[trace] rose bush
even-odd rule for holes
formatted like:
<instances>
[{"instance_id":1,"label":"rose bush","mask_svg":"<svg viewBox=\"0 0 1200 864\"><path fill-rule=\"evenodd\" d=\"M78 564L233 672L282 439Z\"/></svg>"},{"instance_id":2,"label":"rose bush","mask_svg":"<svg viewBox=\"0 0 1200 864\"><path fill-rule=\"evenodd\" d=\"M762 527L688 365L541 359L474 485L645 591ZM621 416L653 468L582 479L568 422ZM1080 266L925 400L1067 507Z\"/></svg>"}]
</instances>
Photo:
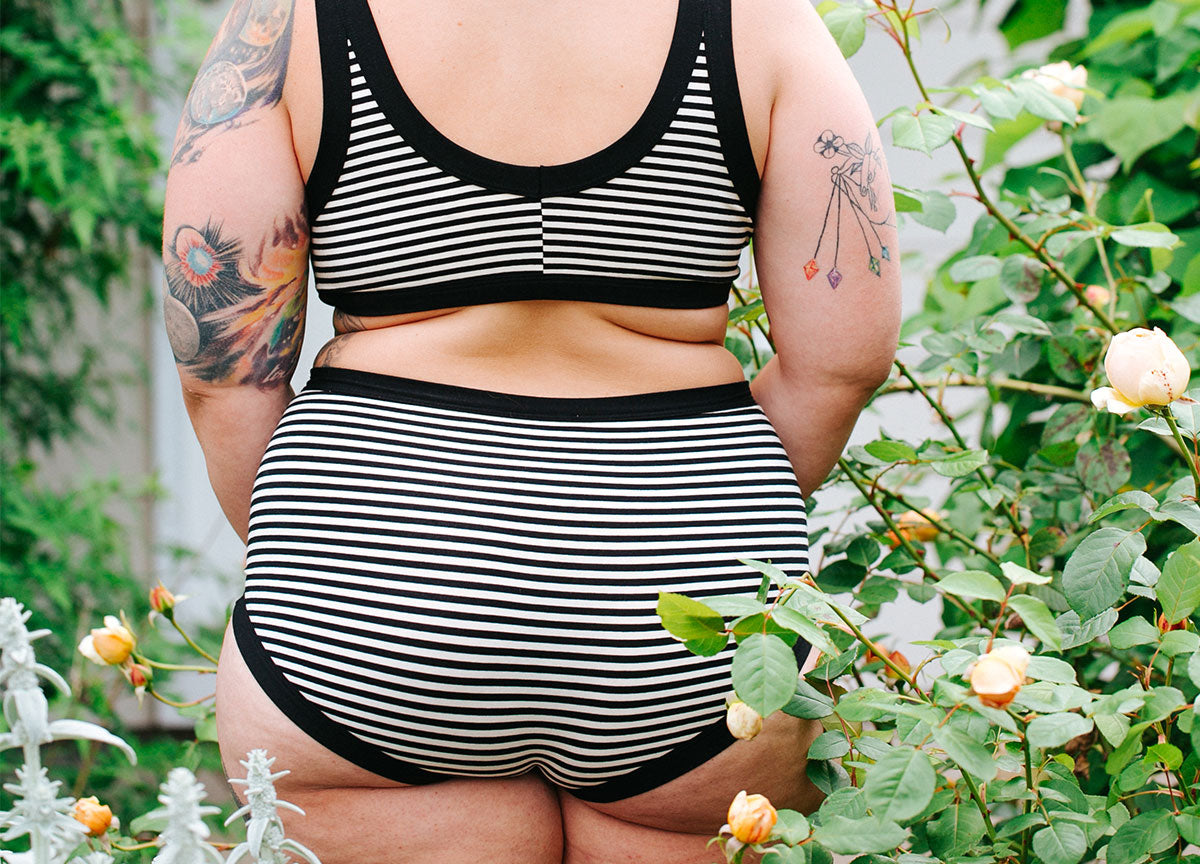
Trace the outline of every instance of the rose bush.
<instances>
[{"instance_id":1,"label":"rose bush","mask_svg":"<svg viewBox=\"0 0 1200 864\"><path fill-rule=\"evenodd\" d=\"M745 561L764 575L758 597L695 600L663 594L658 610L668 630L715 650L722 636L735 640L735 696L763 717L780 710L825 726L808 751L807 775L827 796L815 814L779 810L770 834L731 832L747 796L739 796L717 841L733 862L755 847L768 863L831 862L835 853L857 863L954 861L1136 864L1148 860L1200 860L1200 644L1195 617L1200 601L1200 390L1185 390L1200 361L1200 225L1195 177L1200 109L1200 8L1187 0L1096 7L1087 40L1068 44L1048 66L939 87L926 85L915 53L921 30L939 25L931 9L878 1L819 4L825 22L846 54L856 51L868 27L880 28L906 56L919 101L884 118L895 145L920 150L959 171L952 192L896 187L896 209L904 220L943 231L957 216L956 200L978 206L968 244L938 267L921 310L905 322L895 376L872 400L883 415L898 400L920 400L934 422L922 441L884 436L848 451L809 508L824 551L809 573L784 573L767 562ZM875 619L899 595L942 604L943 628L918 644L928 652L915 666L892 650ZM729 340L752 375L770 357L770 329L754 285L743 287ZM1045 18L1065 14L1065 4L1016 2L1003 23L1011 42L1037 36ZM1029 166L1002 164L1012 145L1032 135L1057 144L1055 155ZM852 488L859 521L820 511L824 488ZM822 651L816 668L802 677L782 634L791 631Z\"/></svg>"}]
</instances>

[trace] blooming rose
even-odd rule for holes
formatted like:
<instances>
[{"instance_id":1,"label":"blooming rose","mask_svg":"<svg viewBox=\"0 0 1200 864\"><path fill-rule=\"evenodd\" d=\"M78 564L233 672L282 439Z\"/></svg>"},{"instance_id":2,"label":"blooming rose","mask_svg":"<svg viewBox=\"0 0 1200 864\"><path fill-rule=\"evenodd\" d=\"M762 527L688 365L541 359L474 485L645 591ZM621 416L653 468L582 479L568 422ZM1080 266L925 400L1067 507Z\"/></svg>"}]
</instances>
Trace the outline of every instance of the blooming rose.
<instances>
[{"instance_id":1,"label":"blooming rose","mask_svg":"<svg viewBox=\"0 0 1200 864\"><path fill-rule=\"evenodd\" d=\"M85 826L89 835L98 837L106 833L114 819L111 809L106 805L101 805L95 796L76 800L72 813L73 818Z\"/></svg>"},{"instance_id":2,"label":"blooming rose","mask_svg":"<svg viewBox=\"0 0 1200 864\"><path fill-rule=\"evenodd\" d=\"M762 730L763 718L758 712L743 702L734 700L727 709L727 726L731 734L738 739L751 740Z\"/></svg>"},{"instance_id":3,"label":"blooming rose","mask_svg":"<svg viewBox=\"0 0 1200 864\"><path fill-rule=\"evenodd\" d=\"M1087 70L1082 66L1072 66L1068 61L1062 61L1045 65L1036 70L1028 70L1021 76L1041 85L1053 95L1065 99L1073 104L1076 110L1080 110L1085 96L1084 91L1088 80Z\"/></svg>"},{"instance_id":4,"label":"blooming rose","mask_svg":"<svg viewBox=\"0 0 1200 864\"><path fill-rule=\"evenodd\" d=\"M739 792L731 804L727 816L729 830L736 839L747 844L759 843L768 839L777 820L777 812L766 797L761 795L748 795L744 790Z\"/></svg>"},{"instance_id":5,"label":"blooming rose","mask_svg":"<svg viewBox=\"0 0 1200 864\"><path fill-rule=\"evenodd\" d=\"M117 665L123 663L131 654L135 644L134 637L116 616L109 615L104 618L105 627L93 629L80 643L78 649L85 657L100 665Z\"/></svg>"},{"instance_id":6,"label":"blooming rose","mask_svg":"<svg viewBox=\"0 0 1200 864\"><path fill-rule=\"evenodd\" d=\"M967 677L972 689L985 705L995 708L1003 708L1010 703L1025 681L1026 671L1030 661L1030 654L1020 645L1012 645L994 649L986 653L968 670Z\"/></svg>"},{"instance_id":7,"label":"blooming rose","mask_svg":"<svg viewBox=\"0 0 1200 864\"><path fill-rule=\"evenodd\" d=\"M1123 414L1145 405L1165 405L1179 398L1187 388L1191 372L1188 363L1180 348L1158 327L1151 330L1138 328L1114 335L1105 356L1104 367L1108 380L1114 386L1098 388L1092 392L1091 399L1094 405L1116 414Z\"/></svg>"}]
</instances>

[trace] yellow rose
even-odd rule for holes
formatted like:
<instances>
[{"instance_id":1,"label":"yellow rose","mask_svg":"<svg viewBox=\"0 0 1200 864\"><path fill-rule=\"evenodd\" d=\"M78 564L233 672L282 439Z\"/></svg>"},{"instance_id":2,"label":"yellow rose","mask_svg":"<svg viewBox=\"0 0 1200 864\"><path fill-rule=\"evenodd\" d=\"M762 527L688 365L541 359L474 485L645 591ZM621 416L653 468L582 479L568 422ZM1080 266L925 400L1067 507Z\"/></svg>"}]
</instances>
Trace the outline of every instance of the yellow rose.
<instances>
[{"instance_id":1,"label":"yellow rose","mask_svg":"<svg viewBox=\"0 0 1200 864\"><path fill-rule=\"evenodd\" d=\"M1033 81L1043 87L1053 95L1065 99L1073 104L1077 112L1081 109L1084 99L1088 76L1087 71L1083 66L1072 66L1068 61L1061 61L1043 66L1036 70L1027 70L1022 77Z\"/></svg>"},{"instance_id":2,"label":"yellow rose","mask_svg":"<svg viewBox=\"0 0 1200 864\"><path fill-rule=\"evenodd\" d=\"M1151 330L1138 328L1114 335L1104 358L1105 373L1112 387L1102 387L1092 391L1091 400L1096 407L1121 415L1145 405L1166 405L1180 397L1187 388L1191 373L1187 360L1176 344L1158 327Z\"/></svg>"},{"instance_id":3,"label":"yellow rose","mask_svg":"<svg viewBox=\"0 0 1200 864\"><path fill-rule=\"evenodd\" d=\"M123 663L130 655L135 645L134 636L125 628L117 617L109 615L104 618L105 627L92 629L79 645L78 650L89 659L100 665L117 665Z\"/></svg>"},{"instance_id":4,"label":"yellow rose","mask_svg":"<svg viewBox=\"0 0 1200 864\"><path fill-rule=\"evenodd\" d=\"M759 713L742 701L734 701L727 708L727 726L731 734L735 737L742 740L750 740L757 736L762 729L763 719Z\"/></svg>"},{"instance_id":5,"label":"yellow rose","mask_svg":"<svg viewBox=\"0 0 1200 864\"><path fill-rule=\"evenodd\" d=\"M1010 645L990 651L984 655L968 670L967 677L972 689L985 705L995 708L1003 708L1009 704L1023 685L1030 660L1030 654L1020 645Z\"/></svg>"},{"instance_id":6,"label":"yellow rose","mask_svg":"<svg viewBox=\"0 0 1200 864\"><path fill-rule=\"evenodd\" d=\"M761 795L748 795L744 790L739 792L731 804L727 816L729 830L738 841L748 844L760 843L768 839L777 820L777 812L766 797Z\"/></svg>"},{"instance_id":7,"label":"yellow rose","mask_svg":"<svg viewBox=\"0 0 1200 864\"><path fill-rule=\"evenodd\" d=\"M106 833L114 819L111 809L106 805L101 805L95 796L76 800L72 813L74 819L84 825L87 829L88 835L98 837Z\"/></svg>"}]
</instances>

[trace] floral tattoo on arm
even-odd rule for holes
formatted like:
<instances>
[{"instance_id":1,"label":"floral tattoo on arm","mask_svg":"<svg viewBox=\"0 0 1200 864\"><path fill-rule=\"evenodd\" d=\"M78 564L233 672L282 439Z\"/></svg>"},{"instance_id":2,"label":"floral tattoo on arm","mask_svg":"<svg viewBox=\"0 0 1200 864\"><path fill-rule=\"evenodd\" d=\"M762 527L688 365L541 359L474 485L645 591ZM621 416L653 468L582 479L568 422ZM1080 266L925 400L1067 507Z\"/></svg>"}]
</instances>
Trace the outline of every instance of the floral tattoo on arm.
<instances>
[{"instance_id":1,"label":"floral tattoo on arm","mask_svg":"<svg viewBox=\"0 0 1200 864\"><path fill-rule=\"evenodd\" d=\"M282 94L292 36L293 0L237 0L199 72L187 98L171 161L171 165L193 162L202 155L203 139L213 132L234 127L246 121L244 116L254 109L271 107L279 102Z\"/></svg>"},{"instance_id":2,"label":"floral tattoo on arm","mask_svg":"<svg viewBox=\"0 0 1200 864\"><path fill-rule=\"evenodd\" d=\"M201 227L180 225L164 249L166 280L164 312L168 337L177 363L189 374L200 380L269 387L287 384L298 358L303 332L307 280L308 230L304 211L280 218L257 243L246 244L222 231L221 225L210 221Z\"/></svg>"},{"instance_id":3,"label":"floral tattoo on arm","mask_svg":"<svg viewBox=\"0 0 1200 864\"><path fill-rule=\"evenodd\" d=\"M821 270L819 259L828 234L832 233L832 265L825 276L832 289L836 289L844 278L838 267L843 225L847 224L852 232L855 223L862 234L868 252L868 269L878 277L882 272L882 262L891 260L891 251L879 234L879 227L890 225L888 213L877 219L879 203L874 183L883 164L881 152L869 131L861 145L849 141L829 130L823 130L814 145L814 151L833 163L830 170L831 189L820 234L813 254L803 268L806 277L810 282Z\"/></svg>"}]
</instances>

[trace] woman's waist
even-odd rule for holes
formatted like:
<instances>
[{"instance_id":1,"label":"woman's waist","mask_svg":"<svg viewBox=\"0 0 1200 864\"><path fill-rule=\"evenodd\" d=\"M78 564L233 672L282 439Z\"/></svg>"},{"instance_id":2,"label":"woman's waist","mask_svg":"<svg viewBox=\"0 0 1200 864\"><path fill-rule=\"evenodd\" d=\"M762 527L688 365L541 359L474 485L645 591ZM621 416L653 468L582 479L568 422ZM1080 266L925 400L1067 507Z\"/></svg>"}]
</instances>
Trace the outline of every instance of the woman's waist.
<instances>
[{"instance_id":1,"label":"woman's waist","mask_svg":"<svg viewBox=\"0 0 1200 864\"><path fill-rule=\"evenodd\" d=\"M599 304L531 301L447 310L415 320L362 319L336 314L337 336L318 353L315 367L337 367L419 380L531 396L586 398L696 388L743 381L741 364L722 344L724 310L689 310L681 316L679 310L637 309Z\"/></svg>"}]
</instances>

